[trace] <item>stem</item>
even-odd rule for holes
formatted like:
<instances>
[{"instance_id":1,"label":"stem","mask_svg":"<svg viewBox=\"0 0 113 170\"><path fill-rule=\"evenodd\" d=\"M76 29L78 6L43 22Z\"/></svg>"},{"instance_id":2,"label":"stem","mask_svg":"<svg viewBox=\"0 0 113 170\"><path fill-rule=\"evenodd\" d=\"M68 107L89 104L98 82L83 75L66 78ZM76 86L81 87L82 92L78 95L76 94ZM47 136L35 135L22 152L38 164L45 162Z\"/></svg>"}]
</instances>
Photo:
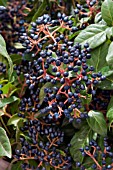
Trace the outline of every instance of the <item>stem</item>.
<instances>
[{"instance_id":1,"label":"stem","mask_svg":"<svg viewBox=\"0 0 113 170\"><path fill-rule=\"evenodd\" d=\"M62 24L61 26L55 29L51 34L52 35L58 31L58 30L62 28Z\"/></svg>"},{"instance_id":2,"label":"stem","mask_svg":"<svg viewBox=\"0 0 113 170\"><path fill-rule=\"evenodd\" d=\"M65 93L67 92L60 92L60 94L64 94L68 99L68 94Z\"/></svg>"},{"instance_id":3,"label":"stem","mask_svg":"<svg viewBox=\"0 0 113 170\"><path fill-rule=\"evenodd\" d=\"M34 160L34 157L28 157L26 158L20 158L20 160Z\"/></svg>"},{"instance_id":4,"label":"stem","mask_svg":"<svg viewBox=\"0 0 113 170\"><path fill-rule=\"evenodd\" d=\"M74 8L76 8L74 0L72 0L73 9Z\"/></svg>"},{"instance_id":5,"label":"stem","mask_svg":"<svg viewBox=\"0 0 113 170\"><path fill-rule=\"evenodd\" d=\"M103 169L102 168L97 161L93 156L94 155L90 155L92 154L88 151L89 152L85 151L86 154L90 156L91 160L92 158L93 160L99 169L99 170Z\"/></svg>"},{"instance_id":6,"label":"stem","mask_svg":"<svg viewBox=\"0 0 113 170\"><path fill-rule=\"evenodd\" d=\"M51 37L52 40L56 43L56 40L55 39L49 31L48 27L47 29L46 27L47 31L48 34L50 38Z\"/></svg>"},{"instance_id":7,"label":"stem","mask_svg":"<svg viewBox=\"0 0 113 170\"><path fill-rule=\"evenodd\" d=\"M7 127L4 122L2 117L0 117L2 123L8 134L10 135L10 133Z\"/></svg>"},{"instance_id":8,"label":"stem","mask_svg":"<svg viewBox=\"0 0 113 170\"><path fill-rule=\"evenodd\" d=\"M11 170L12 168L13 163L17 162L17 159L13 159L8 167L8 169L6 170Z\"/></svg>"},{"instance_id":9,"label":"stem","mask_svg":"<svg viewBox=\"0 0 113 170\"><path fill-rule=\"evenodd\" d=\"M4 113L7 117L11 118L12 116L6 112Z\"/></svg>"},{"instance_id":10,"label":"stem","mask_svg":"<svg viewBox=\"0 0 113 170\"><path fill-rule=\"evenodd\" d=\"M57 93L58 95L66 84L63 84L58 91Z\"/></svg>"},{"instance_id":11,"label":"stem","mask_svg":"<svg viewBox=\"0 0 113 170\"><path fill-rule=\"evenodd\" d=\"M1 112L8 117L11 118L11 115L7 113L5 109L3 110L0 109L0 113Z\"/></svg>"},{"instance_id":12,"label":"stem","mask_svg":"<svg viewBox=\"0 0 113 170\"><path fill-rule=\"evenodd\" d=\"M21 91L19 97L21 98L23 95L22 94L25 87L27 86L25 82L24 83L22 86Z\"/></svg>"},{"instance_id":13,"label":"stem","mask_svg":"<svg viewBox=\"0 0 113 170\"><path fill-rule=\"evenodd\" d=\"M44 75L45 78L46 74L46 69L44 67L44 60L43 58L42 64L42 68L44 72L43 76Z\"/></svg>"}]
</instances>

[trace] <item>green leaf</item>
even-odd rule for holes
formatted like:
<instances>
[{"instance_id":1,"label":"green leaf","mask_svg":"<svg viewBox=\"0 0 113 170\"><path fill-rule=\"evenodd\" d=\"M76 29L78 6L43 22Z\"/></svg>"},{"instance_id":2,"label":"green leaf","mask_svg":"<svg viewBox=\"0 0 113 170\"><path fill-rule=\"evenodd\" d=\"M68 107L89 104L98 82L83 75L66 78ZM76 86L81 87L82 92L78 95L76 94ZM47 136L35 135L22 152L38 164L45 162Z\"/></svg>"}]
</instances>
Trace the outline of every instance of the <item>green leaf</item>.
<instances>
[{"instance_id":1,"label":"green leaf","mask_svg":"<svg viewBox=\"0 0 113 170\"><path fill-rule=\"evenodd\" d=\"M0 84L7 82L9 81L7 80L3 80L5 79L1 80L0 79Z\"/></svg>"},{"instance_id":2,"label":"green leaf","mask_svg":"<svg viewBox=\"0 0 113 170\"><path fill-rule=\"evenodd\" d=\"M83 148L87 145L88 145L90 140L92 139L93 133L91 129L88 125L84 125L79 131L75 133L75 134L71 140L70 144L71 143L70 151L71 155L74 160L74 161L78 161L82 162L83 161L83 157L79 149L82 148Z\"/></svg>"},{"instance_id":3,"label":"green leaf","mask_svg":"<svg viewBox=\"0 0 113 170\"><path fill-rule=\"evenodd\" d=\"M34 166L35 168L36 169L37 169L37 165L38 166L36 161L32 159L31 160L29 159L28 161L30 165L30 166Z\"/></svg>"},{"instance_id":4,"label":"green leaf","mask_svg":"<svg viewBox=\"0 0 113 170\"><path fill-rule=\"evenodd\" d=\"M109 65L113 65L113 43L112 41L109 47L108 52L108 53L106 57L106 60Z\"/></svg>"},{"instance_id":5,"label":"green leaf","mask_svg":"<svg viewBox=\"0 0 113 170\"><path fill-rule=\"evenodd\" d=\"M2 111L0 108L0 116L4 115L3 109Z\"/></svg>"},{"instance_id":6,"label":"green leaf","mask_svg":"<svg viewBox=\"0 0 113 170\"><path fill-rule=\"evenodd\" d=\"M101 10L102 14L102 18L104 19L108 26L113 26L113 1L111 0L105 0L102 5Z\"/></svg>"},{"instance_id":7,"label":"green leaf","mask_svg":"<svg viewBox=\"0 0 113 170\"><path fill-rule=\"evenodd\" d=\"M110 121L108 124L109 131L110 131L112 127L113 121Z\"/></svg>"},{"instance_id":8,"label":"green leaf","mask_svg":"<svg viewBox=\"0 0 113 170\"><path fill-rule=\"evenodd\" d=\"M46 94L45 95L44 89L47 88L53 87L53 84L48 82L41 88L39 95L39 98L40 102L38 103L42 104L43 102L43 100Z\"/></svg>"},{"instance_id":9,"label":"green leaf","mask_svg":"<svg viewBox=\"0 0 113 170\"><path fill-rule=\"evenodd\" d=\"M13 88L15 89L10 92L10 96L13 96L11 95L15 93L15 92L20 90L22 88Z\"/></svg>"},{"instance_id":10,"label":"green leaf","mask_svg":"<svg viewBox=\"0 0 113 170\"><path fill-rule=\"evenodd\" d=\"M51 167L50 166L46 166L46 168L47 170L51 170Z\"/></svg>"},{"instance_id":11,"label":"green leaf","mask_svg":"<svg viewBox=\"0 0 113 170\"><path fill-rule=\"evenodd\" d=\"M88 17L81 18L80 20L80 24L86 23L91 19L88 15Z\"/></svg>"},{"instance_id":12,"label":"green leaf","mask_svg":"<svg viewBox=\"0 0 113 170\"><path fill-rule=\"evenodd\" d=\"M7 125L12 125L17 126L17 124L20 120L21 118L24 122L24 119L26 122L26 119L20 117L16 114L12 116L8 121Z\"/></svg>"},{"instance_id":13,"label":"green leaf","mask_svg":"<svg viewBox=\"0 0 113 170\"><path fill-rule=\"evenodd\" d=\"M103 140L104 142L104 137L103 136L99 136L96 141L97 141L98 145L99 146L100 146L102 151L104 151L105 147L104 148L104 144ZM101 160L101 157L100 158Z\"/></svg>"},{"instance_id":14,"label":"green leaf","mask_svg":"<svg viewBox=\"0 0 113 170\"><path fill-rule=\"evenodd\" d=\"M62 156L66 156L66 154L63 150L57 149L58 152L59 150L59 152Z\"/></svg>"},{"instance_id":15,"label":"green leaf","mask_svg":"<svg viewBox=\"0 0 113 170\"><path fill-rule=\"evenodd\" d=\"M23 127L23 119L21 119L17 122L16 131L16 142L18 142L21 134L23 133L20 131L20 127Z\"/></svg>"},{"instance_id":16,"label":"green leaf","mask_svg":"<svg viewBox=\"0 0 113 170\"><path fill-rule=\"evenodd\" d=\"M95 23L99 23L102 19L102 15L100 11L99 13L96 14L95 19Z\"/></svg>"},{"instance_id":17,"label":"green leaf","mask_svg":"<svg viewBox=\"0 0 113 170\"><path fill-rule=\"evenodd\" d=\"M54 59L58 58L57 54L54 52L50 50L47 50L51 52L52 52L52 56Z\"/></svg>"},{"instance_id":18,"label":"green leaf","mask_svg":"<svg viewBox=\"0 0 113 170\"><path fill-rule=\"evenodd\" d=\"M89 168L93 165L94 161L89 157L85 157L83 165L84 166L88 169L86 170L92 170L92 168Z\"/></svg>"},{"instance_id":19,"label":"green leaf","mask_svg":"<svg viewBox=\"0 0 113 170\"><path fill-rule=\"evenodd\" d=\"M91 129L99 134L103 136L106 136L107 132L107 127L105 119L102 113L100 112L98 112L91 110L88 112L89 119L88 117L87 121Z\"/></svg>"},{"instance_id":20,"label":"green leaf","mask_svg":"<svg viewBox=\"0 0 113 170\"><path fill-rule=\"evenodd\" d=\"M36 13L38 8L39 8L40 4L40 0L35 0L33 3L33 7L26 17L26 20L29 22L31 22L32 18L35 14Z\"/></svg>"},{"instance_id":21,"label":"green leaf","mask_svg":"<svg viewBox=\"0 0 113 170\"><path fill-rule=\"evenodd\" d=\"M25 47L21 45L23 44L19 43L15 43L14 46L16 49L25 49Z\"/></svg>"},{"instance_id":22,"label":"green leaf","mask_svg":"<svg viewBox=\"0 0 113 170\"><path fill-rule=\"evenodd\" d=\"M107 108L107 112L113 105L113 97L112 95L109 103L109 104Z\"/></svg>"},{"instance_id":23,"label":"green leaf","mask_svg":"<svg viewBox=\"0 0 113 170\"><path fill-rule=\"evenodd\" d=\"M18 54L11 54L10 56L14 64L20 64L22 60L22 56Z\"/></svg>"},{"instance_id":24,"label":"green leaf","mask_svg":"<svg viewBox=\"0 0 113 170\"><path fill-rule=\"evenodd\" d=\"M1 127L0 128L0 136L1 134L0 141L0 156L6 156L10 158L12 157L11 147L10 142L7 135L5 130Z\"/></svg>"},{"instance_id":25,"label":"green leaf","mask_svg":"<svg viewBox=\"0 0 113 170\"><path fill-rule=\"evenodd\" d=\"M99 13L96 14L95 19L95 23L98 24L98 23L103 25L107 25L107 23L102 19L102 15L100 11Z\"/></svg>"},{"instance_id":26,"label":"green leaf","mask_svg":"<svg viewBox=\"0 0 113 170\"><path fill-rule=\"evenodd\" d=\"M109 66L104 66L106 67L102 67L102 69L100 71L102 74L103 75L107 77L113 74L113 70L111 70Z\"/></svg>"},{"instance_id":27,"label":"green leaf","mask_svg":"<svg viewBox=\"0 0 113 170\"><path fill-rule=\"evenodd\" d=\"M106 40L106 34L105 29L107 28L106 26L101 24L102 25L98 24L92 24L87 27L87 28L80 32L80 34L75 38L74 43L75 45L78 41L79 44L80 42L82 46L83 45L86 43L89 43L90 47L93 49L104 43Z\"/></svg>"},{"instance_id":28,"label":"green leaf","mask_svg":"<svg viewBox=\"0 0 113 170\"><path fill-rule=\"evenodd\" d=\"M17 163L12 165L11 170L22 170L21 165L22 165L22 161L21 161L17 162Z\"/></svg>"},{"instance_id":29,"label":"green leaf","mask_svg":"<svg viewBox=\"0 0 113 170\"><path fill-rule=\"evenodd\" d=\"M19 101L18 101L11 103L10 111L13 116L14 114L19 112Z\"/></svg>"},{"instance_id":30,"label":"green leaf","mask_svg":"<svg viewBox=\"0 0 113 170\"><path fill-rule=\"evenodd\" d=\"M34 16L33 15L32 21L36 21L37 18L45 13L47 13L46 6L49 5L49 0L43 0L42 4L40 5L37 11Z\"/></svg>"},{"instance_id":31,"label":"green leaf","mask_svg":"<svg viewBox=\"0 0 113 170\"><path fill-rule=\"evenodd\" d=\"M14 102L20 99L15 96L12 96L8 98L4 98L0 100L0 108L4 107L6 105Z\"/></svg>"},{"instance_id":32,"label":"green leaf","mask_svg":"<svg viewBox=\"0 0 113 170\"><path fill-rule=\"evenodd\" d=\"M75 164L72 164L72 170L80 170L80 168L77 168Z\"/></svg>"},{"instance_id":33,"label":"green leaf","mask_svg":"<svg viewBox=\"0 0 113 170\"><path fill-rule=\"evenodd\" d=\"M23 59L25 60L32 61L31 54L33 53L29 52L31 53L24 54Z\"/></svg>"},{"instance_id":34,"label":"green leaf","mask_svg":"<svg viewBox=\"0 0 113 170\"><path fill-rule=\"evenodd\" d=\"M92 99L92 95L87 93L85 96L87 97L85 98L83 98L81 99L83 104L85 105L89 105Z\"/></svg>"},{"instance_id":35,"label":"green leaf","mask_svg":"<svg viewBox=\"0 0 113 170\"><path fill-rule=\"evenodd\" d=\"M106 160L107 165L111 164L112 159L109 157L107 157Z\"/></svg>"},{"instance_id":36,"label":"green leaf","mask_svg":"<svg viewBox=\"0 0 113 170\"><path fill-rule=\"evenodd\" d=\"M106 90L113 90L113 75L111 75L109 76L97 86L100 88Z\"/></svg>"},{"instance_id":37,"label":"green leaf","mask_svg":"<svg viewBox=\"0 0 113 170\"><path fill-rule=\"evenodd\" d=\"M77 36L81 31L80 30L76 32L69 35L69 40L71 40Z\"/></svg>"},{"instance_id":38,"label":"green leaf","mask_svg":"<svg viewBox=\"0 0 113 170\"><path fill-rule=\"evenodd\" d=\"M6 44L3 37L2 36L1 34L0 36L0 44L1 46L6 47Z\"/></svg>"},{"instance_id":39,"label":"green leaf","mask_svg":"<svg viewBox=\"0 0 113 170\"><path fill-rule=\"evenodd\" d=\"M100 71L103 67L107 65L106 60L106 54L107 56L109 46L108 43L105 43L95 49L93 51L92 49L91 55L91 59L87 60L87 62L91 67L91 65L94 66L96 72Z\"/></svg>"},{"instance_id":40,"label":"green leaf","mask_svg":"<svg viewBox=\"0 0 113 170\"><path fill-rule=\"evenodd\" d=\"M106 115L109 120L109 121L113 121L113 107L112 107L107 111L107 115Z\"/></svg>"},{"instance_id":41,"label":"green leaf","mask_svg":"<svg viewBox=\"0 0 113 170\"><path fill-rule=\"evenodd\" d=\"M0 5L7 6L7 0L0 0Z\"/></svg>"},{"instance_id":42,"label":"green leaf","mask_svg":"<svg viewBox=\"0 0 113 170\"><path fill-rule=\"evenodd\" d=\"M106 32L107 38L109 39L113 38L113 27L109 27L105 30Z\"/></svg>"},{"instance_id":43,"label":"green leaf","mask_svg":"<svg viewBox=\"0 0 113 170\"><path fill-rule=\"evenodd\" d=\"M7 94L11 91L15 89L15 86L11 84L13 83L10 82L8 83L1 88L1 89L3 92L3 94Z\"/></svg>"},{"instance_id":44,"label":"green leaf","mask_svg":"<svg viewBox=\"0 0 113 170\"><path fill-rule=\"evenodd\" d=\"M75 118L72 122L73 127L76 129L81 129L85 124L86 126L86 120L82 121L81 123L77 123L76 119Z\"/></svg>"},{"instance_id":45,"label":"green leaf","mask_svg":"<svg viewBox=\"0 0 113 170\"><path fill-rule=\"evenodd\" d=\"M0 34L0 54L6 58L7 58L10 68L10 76L9 78L10 80L13 72L13 63L10 57L7 52L6 47L6 45L4 40L2 36Z\"/></svg>"}]
</instances>

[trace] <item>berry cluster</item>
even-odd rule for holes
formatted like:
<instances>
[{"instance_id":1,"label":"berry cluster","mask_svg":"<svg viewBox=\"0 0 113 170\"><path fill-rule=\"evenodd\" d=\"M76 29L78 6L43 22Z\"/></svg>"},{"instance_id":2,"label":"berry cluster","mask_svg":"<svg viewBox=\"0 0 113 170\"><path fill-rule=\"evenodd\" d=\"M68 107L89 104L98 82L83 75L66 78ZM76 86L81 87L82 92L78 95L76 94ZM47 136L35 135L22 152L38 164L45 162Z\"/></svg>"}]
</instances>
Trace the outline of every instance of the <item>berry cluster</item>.
<instances>
[{"instance_id":1,"label":"berry cluster","mask_svg":"<svg viewBox=\"0 0 113 170\"><path fill-rule=\"evenodd\" d=\"M82 156L88 156L92 159L94 163L91 167L92 169L105 170L113 169L113 154L111 146L110 147L107 141L109 139L105 138L104 137L103 145L104 143L104 148L101 147L103 146L99 146L95 140L93 140L89 142L89 146L87 146L84 148L80 148L80 149ZM80 167L80 170L85 170L85 166L84 166L79 162L77 162L76 165L78 167ZM109 158L109 162L108 160Z\"/></svg>"},{"instance_id":2,"label":"berry cluster","mask_svg":"<svg viewBox=\"0 0 113 170\"><path fill-rule=\"evenodd\" d=\"M6 7L2 6L0 6L0 14L3 14L6 9Z\"/></svg>"},{"instance_id":3,"label":"berry cluster","mask_svg":"<svg viewBox=\"0 0 113 170\"><path fill-rule=\"evenodd\" d=\"M72 45L72 42L70 42L71 44L68 43L68 41L69 40L64 38L66 37L62 34L60 35L59 31L62 27L63 28L67 31L75 32L79 29L77 27L73 26L73 21L68 19L70 18L63 13L62 15L60 12L57 15L58 19L54 20L52 20L50 16L47 14L45 14L37 19L36 22L32 22L31 24L31 28L29 32L27 33L25 32L21 35L20 40L20 41L24 43L22 44L25 48L26 46L26 52L28 53L32 51L33 52L32 57L35 57L42 49L45 45L49 42L49 46L46 47L46 50L49 50L47 57L51 56L51 54L50 50L57 50L59 51L60 49L64 51L65 51L66 47L65 43L63 46L63 42L68 44L68 45ZM60 43L58 42L62 42L62 46ZM50 43L51 42L53 42L53 45ZM55 27L59 27L55 29L54 29ZM44 49L43 53L46 51ZM43 55L41 51L41 53ZM43 57L44 59L44 56Z\"/></svg>"},{"instance_id":4,"label":"berry cluster","mask_svg":"<svg viewBox=\"0 0 113 170\"><path fill-rule=\"evenodd\" d=\"M65 14L58 13L58 20L51 20L50 16L46 14L40 17L34 22L30 25L32 26L28 35L24 32L21 36L21 40L23 41L23 44L26 48L26 52L28 53L32 50L32 56L31 54L32 61L23 61L23 63L14 67L17 72L17 76L21 76L23 73L25 78L24 86L27 86L32 96L32 100L35 104L32 103L34 106L33 110L38 111L39 107L37 109L37 104L43 104L43 108L39 111L44 114L48 113L50 119L57 119L64 115L70 119L71 122L74 118L79 118L81 114L85 117L85 109L81 99L87 99L87 93L95 95L95 90L93 90L93 85L97 85L101 81L106 78L100 73L93 73L95 67L91 66L89 67L86 62L91 57L89 45L87 42L84 46L84 50L79 43L74 45L73 42L68 40L68 36L65 34L59 33L60 28L64 28L69 31L76 31L76 27L73 26L73 21L68 18ZM40 100L40 93L44 93L42 102ZM38 88L42 83L42 90ZM57 25L58 28L54 29Z\"/></svg>"},{"instance_id":5,"label":"berry cluster","mask_svg":"<svg viewBox=\"0 0 113 170\"><path fill-rule=\"evenodd\" d=\"M7 49L9 53L13 53L17 52L17 50L14 46L15 43L17 43L21 32L23 32L25 29L24 23L25 21L24 17L28 14L23 12L26 10L27 12L28 10L29 12L32 7L32 5L30 5L30 4L25 1L27 0L23 0L20 2L21 1L17 1L11 0L13 1L9 2L7 7L5 8L6 7L1 7L0 10L0 33L4 38L6 42Z\"/></svg>"},{"instance_id":6,"label":"berry cluster","mask_svg":"<svg viewBox=\"0 0 113 170\"><path fill-rule=\"evenodd\" d=\"M86 0L86 1L89 6L90 7L94 6L98 1L99 0Z\"/></svg>"},{"instance_id":7,"label":"berry cluster","mask_svg":"<svg viewBox=\"0 0 113 170\"><path fill-rule=\"evenodd\" d=\"M81 18L82 18L86 17L91 16L94 11L95 8L94 7L95 3L96 5L96 0L91 0L93 1L87 0L85 1L88 2L84 5L76 4L76 9L74 11L75 15L78 15L80 19ZM89 8L89 12L88 10Z\"/></svg>"},{"instance_id":8,"label":"berry cluster","mask_svg":"<svg viewBox=\"0 0 113 170\"><path fill-rule=\"evenodd\" d=\"M96 92L95 96L92 97L92 101L89 107L90 111L92 108L92 110L96 110L101 111L101 112L106 114L106 111L111 97L111 93L112 94L110 90L105 90L97 89Z\"/></svg>"},{"instance_id":9,"label":"berry cluster","mask_svg":"<svg viewBox=\"0 0 113 170\"><path fill-rule=\"evenodd\" d=\"M63 149L63 151L59 149L60 145L61 147L64 141L64 132L63 132L52 123L52 124L45 123L45 120L39 121L41 120L35 119L31 120L27 120L29 121L25 122L23 127L21 127L21 131L27 134L29 139L28 140L23 137L20 137L20 141L22 146L21 150L16 150L16 154L14 157L19 160L23 160L25 163L22 164L22 169L26 169L29 168L37 170L41 168L44 169L44 165L53 167L56 169L70 169L72 160L70 156L69 151L70 144L68 144L67 148ZM37 168L32 166L33 165L29 165L29 163L26 163L26 160L32 160L32 159L36 161L38 165L37 164ZM47 123L47 118L46 121Z\"/></svg>"}]
</instances>

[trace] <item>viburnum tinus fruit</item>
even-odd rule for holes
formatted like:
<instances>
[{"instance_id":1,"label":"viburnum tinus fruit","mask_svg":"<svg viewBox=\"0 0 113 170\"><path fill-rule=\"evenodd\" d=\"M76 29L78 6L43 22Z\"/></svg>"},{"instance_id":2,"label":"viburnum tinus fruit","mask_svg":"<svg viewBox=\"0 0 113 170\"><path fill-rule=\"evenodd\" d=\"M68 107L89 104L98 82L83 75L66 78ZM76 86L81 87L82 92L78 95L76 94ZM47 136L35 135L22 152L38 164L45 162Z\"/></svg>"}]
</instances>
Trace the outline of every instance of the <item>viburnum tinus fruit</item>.
<instances>
[{"instance_id":1,"label":"viburnum tinus fruit","mask_svg":"<svg viewBox=\"0 0 113 170\"><path fill-rule=\"evenodd\" d=\"M74 169L87 170L87 160L93 162L88 169L106 170L113 169L113 158L112 145L107 144L107 138L104 138L104 149L94 140L90 141L88 146L84 146L91 137L98 136L93 125L88 122L88 113L90 109L101 111L103 113L107 110L108 102L111 96L107 90L105 93L97 90L98 84L105 79L101 72L96 72L94 67L89 65L87 61L91 59L91 51L90 44L86 43L83 45L74 42L75 37L79 34L80 31L90 24L94 22L94 17L96 14L98 0L86 0L88 4L78 4L78 2L73 1L73 7L77 6L74 11L70 12L71 6L67 8L68 4L67 0L49 1L23 0L21 1L9 0L6 7L0 6L0 31L6 42L6 46L10 56L6 55L8 62L7 67L11 67L6 70L6 65L0 62L0 75L1 79L0 84L0 90L1 126L4 126L10 139L13 155L11 159L14 163L11 168L15 170L18 165L19 169L28 170L45 170L50 169L57 170L72 170ZM90 117L91 122L93 119L94 125L102 122L106 129L107 117L104 122L104 116L99 116L99 122L97 118ZM83 164L80 162L74 162L77 155L79 159L79 155L84 157ZM86 135L82 132L81 125L84 129L84 125L87 126L88 134ZM5 154L11 157L9 147ZM19 50L15 48L16 43L22 49ZM38 16L45 12L46 13L35 20L36 16ZM74 143L71 142L75 134ZM77 149L79 145L84 148ZM73 153L75 148L76 148L77 153ZM15 71L11 68L13 64ZM4 76L5 71L8 74ZM14 132L10 133L13 128ZM6 127L10 125L10 129ZM76 154L80 152L78 151L82 152L78 155ZM46 9L42 10L41 11L42 7ZM68 17L68 12L71 13ZM76 134L79 134L77 139ZM78 124L82 122L83 124Z\"/></svg>"},{"instance_id":2,"label":"viburnum tinus fruit","mask_svg":"<svg viewBox=\"0 0 113 170\"><path fill-rule=\"evenodd\" d=\"M24 132L26 132L26 135L28 135L29 141L27 141L24 137L20 137L20 140L22 147L20 150L16 150L15 152L15 156L14 156L16 159L24 161L25 162L21 165L22 169L31 168L32 170L32 166L32 165L25 161L27 160L25 159L30 160L34 159L35 162L36 160L37 166L38 167L34 166L33 169L37 170L36 169L40 168L39 169L49 165L50 167L54 167L56 169L64 169L62 168L70 169L72 165L71 163L72 159L70 156L69 151L70 144L68 144L67 148L63 149L63 151L59 150L59 147L61 147L63 142L64 142L64 132L61 131L58 127L54 126L54 124L45 123L44 120L40 121L36 119L32 119L34 120L29 120L26 122L25 122L23 127L21 127L21 131ZM46 139L44 140L40 140L44 138Z\"/></svg>"},{"instance_id":3,"label":"viburnum tinus fruit","mask_svg":"<svg viewBox=\"0 0 113 170\"><path fill-rule=\"evenodd\" d=\"M93 13L95 9L94 5L98 4L98 1L94 0L90 1L92 0L86 0L86 4L81 5L77 3L76 5L76 9L74 11L75 15L78 15L80 19L81 18L88 17L89 16L93 14L91 13Z\"/></svg>"},{"instance_id":4,"label":"viburnum tinus fruit","mask_svg":"<svg viewBox=\"0 0 113 170\"><path fill-rule=\"evenodd\" d=\"M113 154L111 146L110 147L107 141L109 139L105 137L103 141L104 147L103 149L101 145L100 147L97 142L95 140L91 140L89 143L89 146L87 146L84 148L80 148L80 153L81 151L82 156L87 157L87 156L91 158L93 161L92 165L89 166L93 169L105 170L112 169L113 169ZM87 167L83 166L80 162L77 162L76 165L76 167L80 167L80 169L84 169ZM108 161L109 159L109 163Z\"/></svg>"},{"instance_id":5,"label":"viburnum tinus fruit","mask_svg":"<svg viewBox=\"0 0 113 170\"><path fill-rule=\"evenodd\" d=\"M92 100L89 106L89 110L96 110L100 111L105 114L106 114L106 110L108 106L111 96L111 91L109 90L105 90L97 89L96 92L95 96L93 96Z\"/></svg>"},{"instance_id":6,"label":"viburnum tinus fruit","mask_svg":"<svg viewBox=\"0 0 113 170\"><path fill-rule=\"evenodd\" d=\"M73 31L74 28L76 32L75 26L73 26L73 21L67 16L63 13L58 13L56 20L52 20L48 14L45 14L37 19L36 22L32 22L30 30L25 30L21 35L20 40L26 49L26 53L32 52L31 57L31 61L23 60L21 64L14 67L17 72L18 80L22 73L25 79L23 87L24 86L27 88L30 95L30 100L28 105L24 104L25 105L20 106L20 111L24 111L27 116L27 110L34 115L36 111L43 115L47 114L49 119L57 120L63 116L67 117L71 121L75 118L79 123L82 118L87 118L87 113L84 104L83 100L87 100L88 95L93 97L95 94L94 86L106 78L100 73L94 73L94 67L87 64L87 60L91 59L91 50L87 42L82 49L81 45L79 43L75 44L69 40L69 33ZM60 33L60 28L64 29L64 32ZM43 93L43 99L40 99L41 93ZM42 89L38 88L42 86Z\"/></svg>"},{"instance_id":7,"label":"viburnum tinus fruit","mask_svg":"<svg viewBox=\"0 0 113 170\"><path fill-rule=\"evenodd\" d=\"M17 43L20 35L20 33L25 31L25 24L24 26L25 20L25 16L27 16L27 13L31 10L32 6L32 5L25 0L20 1L16 1L12 0L13 1L8 2L8 6L6 7L0 6L0 33L4 38L6 42L7 49L9 53L17 53L18 51L15 47L15 43Z\"/></svg>"}]
</instances>

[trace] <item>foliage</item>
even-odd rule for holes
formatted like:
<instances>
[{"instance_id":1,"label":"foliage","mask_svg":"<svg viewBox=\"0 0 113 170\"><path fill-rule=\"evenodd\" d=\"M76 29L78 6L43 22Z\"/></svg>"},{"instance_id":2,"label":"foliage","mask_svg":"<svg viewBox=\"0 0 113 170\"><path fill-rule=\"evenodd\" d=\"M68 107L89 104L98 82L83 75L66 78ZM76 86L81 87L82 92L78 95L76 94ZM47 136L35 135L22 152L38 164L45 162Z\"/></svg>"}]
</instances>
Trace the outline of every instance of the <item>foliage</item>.
<instances>
[{"instance_id":1,"label":"foliage","mask_svg":"<svg viewBox=\"0 0 113 170\"><path fill-rule=\"evenodd\" d=\"M113 169L113 145L112 147L113 127L113 0L83 0L79 1L57 0L24 0L20 1L8 0L0 0L0 130L1 134L0 141L0 157L11 163L7 169L16 169L20 170L24 169L41 170L75 170L90 170L94 169L103 170Z\"/></svg>"}]
</instances>

